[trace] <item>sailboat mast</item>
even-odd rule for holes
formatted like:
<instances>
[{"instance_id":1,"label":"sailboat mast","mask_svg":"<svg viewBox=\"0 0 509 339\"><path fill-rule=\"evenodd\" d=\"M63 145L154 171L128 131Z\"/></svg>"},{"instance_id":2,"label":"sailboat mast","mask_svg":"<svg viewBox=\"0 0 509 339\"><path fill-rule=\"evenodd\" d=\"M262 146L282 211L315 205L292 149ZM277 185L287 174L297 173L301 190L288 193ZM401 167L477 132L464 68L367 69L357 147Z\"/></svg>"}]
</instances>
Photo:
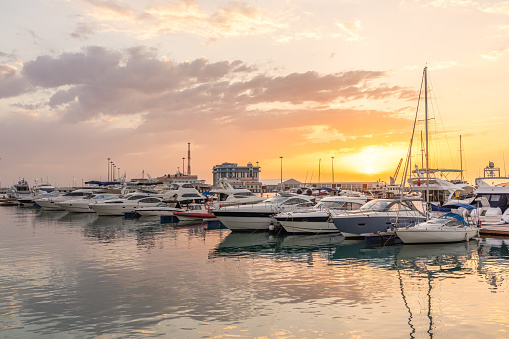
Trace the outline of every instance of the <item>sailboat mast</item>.
<instances>
[{"instance_id":1,"label":"sailboat mast","mask_svg":"<svg viewBox=\"0 0 509 339\"><path fill-rule=\"evenodd\" d=\"M460 134L460 165L461 181L463 184L463 177L462 160L462 138Z\"/></svg>"},{"instance_id":2,"label":"sailboat mast","mask_svg":"<svg viewBox=\"0 0 509 339\"><path fill-rule=\"evenodd\" d=\"M427 89L428 91L427 80L427 65L424 69L425 91L425 128L426 136L425 134L426 146L426 202L428 202L429 198L429 156L428 149L429 151L428 144L428 101L427 94L428 96Z\"/></svg>"}]
</instances>

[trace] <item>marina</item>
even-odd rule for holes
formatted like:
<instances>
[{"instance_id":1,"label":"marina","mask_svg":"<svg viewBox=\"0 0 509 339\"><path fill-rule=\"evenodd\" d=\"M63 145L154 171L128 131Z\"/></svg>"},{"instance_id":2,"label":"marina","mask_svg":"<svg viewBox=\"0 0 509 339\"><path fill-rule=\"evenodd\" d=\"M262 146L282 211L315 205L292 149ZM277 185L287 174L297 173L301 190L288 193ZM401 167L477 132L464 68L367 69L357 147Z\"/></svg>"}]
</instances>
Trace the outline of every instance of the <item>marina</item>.
<instances>
[{"instance_id":1,"label":"marina","mask_svg":"<svg viewBox=\"0 0 509 339\"><path fill-rule=\"evenodd\" d=\"M3 338L136 337L200 338L224 337L307 338L370 337L382 338L505 337L509 328L505 314L509 313L509 238L484 236L463 243L416 245L398 244L387 246L346 239L339 234L302 235L235 232L225 229L208 229L205 224L161 223L158 218L146 217L130 219L119 216L100 216L94 213L77 213L13 206L0 208L0 283L2 287L0 309Z\"/></svg>"}]
</instances>

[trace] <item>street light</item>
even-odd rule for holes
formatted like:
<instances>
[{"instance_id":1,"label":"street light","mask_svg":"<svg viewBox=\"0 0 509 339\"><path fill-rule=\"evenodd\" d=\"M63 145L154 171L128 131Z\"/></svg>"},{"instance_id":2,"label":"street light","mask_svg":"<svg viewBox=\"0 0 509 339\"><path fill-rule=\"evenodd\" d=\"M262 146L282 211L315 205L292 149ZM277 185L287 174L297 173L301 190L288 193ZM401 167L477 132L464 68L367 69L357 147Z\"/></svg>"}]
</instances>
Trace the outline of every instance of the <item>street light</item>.
<instances>
[{"instance_id":1,"label":"street light","mask_svg":"<svg viewBox=\"0 0 509 339\"><path fill-rule=\"evenodd\" d=\"M182 165L183 171L182 170L183 173L181 174L185 175L185 169L184 171L185 167L185 157L182 158L183 162L183 167Z\"/></svg>"},{"instance_id":2,"label":"street light","mask_svg":"<svg viewBox=\"0 0 509 339\"><path fill-rule=\"evenodd\" d=\"M282 185L283 187L282 182L283 184L282 177L283 179L282 170L283 158L284 157L280 156L281 162L281 189L283 188Z\"/></svg>"},{"instance_id":3,"label":"street light","mask_svg":"<svg viewBox=\"0 0 509 339\"><path fill-rule=\"evenodd\" d=\"M107 181L110 181L110 158L107 158L108 162L108 167L107 165L108 169L108 175L107 179L108 177Z\"/></svg>"},{"instance_id":4,"label":"street light","mask_svg":"<svg viewBox=\"0 0 509 339\"><path fill-rule=\"evenodd\" d=\"M334 157L331 157L332 161L332 183L334 183Z\"/></svg>"}]
</instances>

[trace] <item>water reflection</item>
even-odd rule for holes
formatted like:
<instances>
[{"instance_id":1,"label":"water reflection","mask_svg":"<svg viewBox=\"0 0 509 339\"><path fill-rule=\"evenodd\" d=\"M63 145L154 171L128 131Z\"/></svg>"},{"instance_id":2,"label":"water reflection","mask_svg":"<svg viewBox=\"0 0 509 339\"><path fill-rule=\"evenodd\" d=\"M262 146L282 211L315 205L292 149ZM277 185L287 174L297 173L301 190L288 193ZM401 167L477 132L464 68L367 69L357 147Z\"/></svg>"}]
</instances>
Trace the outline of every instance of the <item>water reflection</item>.
<instances>
[{"instance_id":1,"label":"water reflection","mask_svg":"<svg viewBox=\"0 0 509 339\"><path fill-rule=\"evenodd\" d=\"M215 337L399 337L495 337L508 330L505 315L509 312L508 265L508 241L485 238L478 242L436 245L400 245L381 247L344 239L338 235L309 236L232 233L228 230L207 230L204 224L161 224L158 220L130 219L89 215L30 212L24 211L19 214L5 211L0 220L0 273L1 296L0 301L0 318L8 337L135 337L140 335L182 338Z\"/></svg>"}]
</instances>

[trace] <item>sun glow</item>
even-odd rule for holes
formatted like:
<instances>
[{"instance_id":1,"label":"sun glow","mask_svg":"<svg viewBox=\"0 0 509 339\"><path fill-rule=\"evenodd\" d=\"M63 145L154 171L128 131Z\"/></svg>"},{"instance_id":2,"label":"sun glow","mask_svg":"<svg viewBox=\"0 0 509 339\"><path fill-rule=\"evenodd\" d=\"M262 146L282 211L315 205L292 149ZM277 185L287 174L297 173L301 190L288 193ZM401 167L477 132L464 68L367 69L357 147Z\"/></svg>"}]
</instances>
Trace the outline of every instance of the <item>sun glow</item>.
<instances>
[{"instance_id":1,"label":"sun glow","mask_svg":"<svg viewBox=\"0 0 509 339\"><path fill-rule=\"evenodd\" d=\"M406 152L404 145L399 145L381 146L372 145L363 148L360 152L346 156L341 158L342 167L350 168L352 171L363 174L372 175L379 174L385 172L390 172L396 168L398 161Z\"/></svg>"}]
</instances>

